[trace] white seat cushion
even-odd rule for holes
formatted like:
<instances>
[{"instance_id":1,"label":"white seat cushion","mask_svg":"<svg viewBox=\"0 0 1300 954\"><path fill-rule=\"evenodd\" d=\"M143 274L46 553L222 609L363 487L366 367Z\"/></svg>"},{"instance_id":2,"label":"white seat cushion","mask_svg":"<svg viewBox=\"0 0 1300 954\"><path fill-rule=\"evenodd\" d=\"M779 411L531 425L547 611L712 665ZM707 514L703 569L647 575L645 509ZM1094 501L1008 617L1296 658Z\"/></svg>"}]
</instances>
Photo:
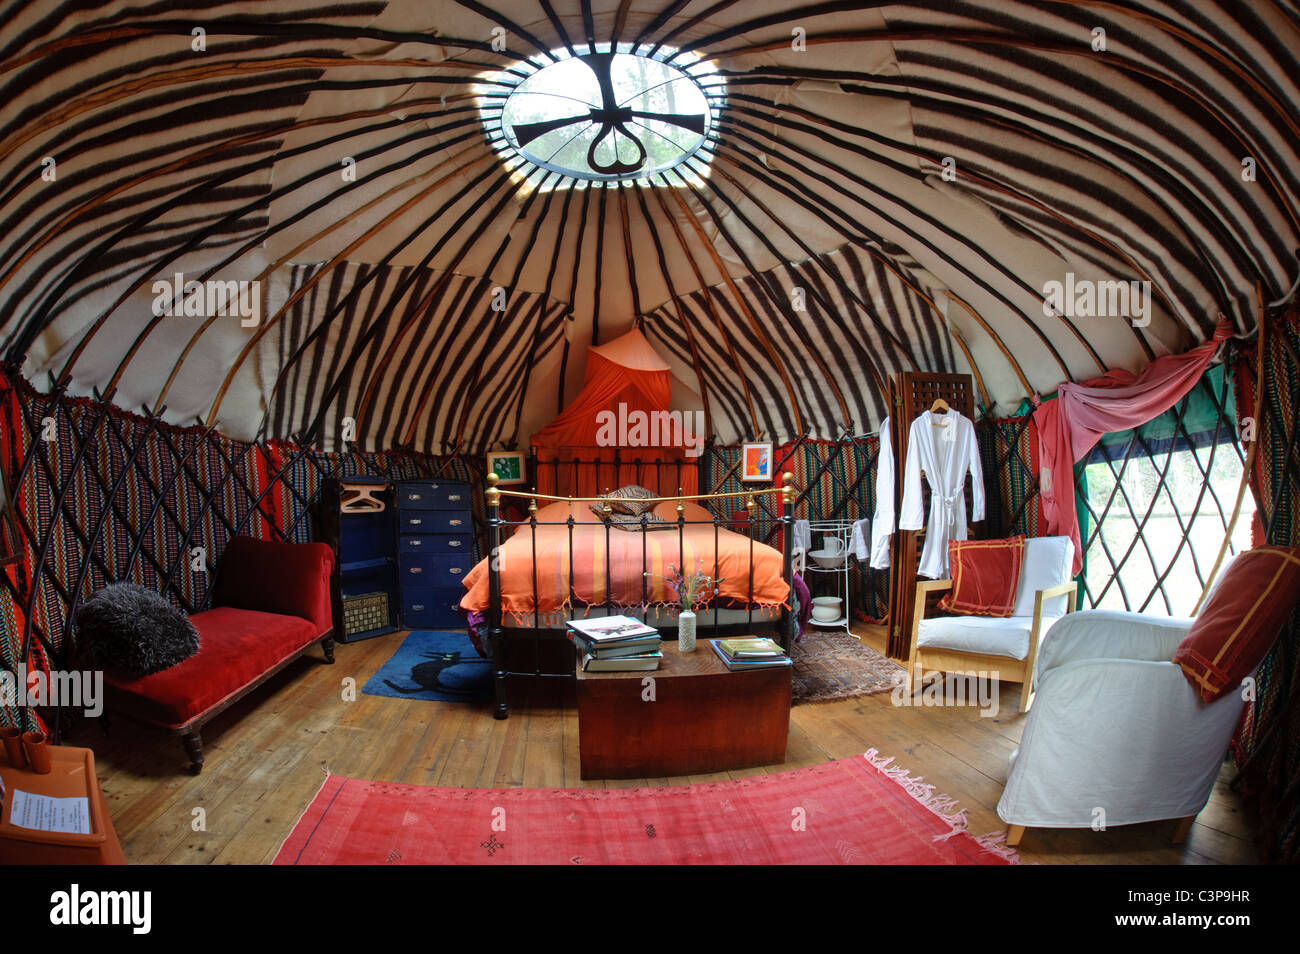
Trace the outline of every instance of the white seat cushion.
<instances>
[{"instance_id":1,"label":"white seat cushion","mask_svg":"<svg viewBox=\"0 0 1300 954\"><path fill-rule=\"evenodd\" d=\"M1031 616L1001 618L970 616L940 617L922 620L919 625L917 640L918 647L1003 656L1021 661L1027 657L1032 620ZM1057 619L1044 616L1040 638Z\"/></svg>"},{"instance_id":2,"label":"white seat cushion","mask_svg":"<svg viewBox=\"0 0 1300 954\"><path fill-rule=\"evenodd\" d=\"M1073 541L1066 536L1026 538L1020 576L1011 618L1032 617L1034 610L1035 595L1038 590L1066 583L1072 578L1071 572L1074 553ZM1065 614L1067 597L1062 596L1049 599L1044 605L1044 616L1058 617Z\"/></svg>"}]
</instances>

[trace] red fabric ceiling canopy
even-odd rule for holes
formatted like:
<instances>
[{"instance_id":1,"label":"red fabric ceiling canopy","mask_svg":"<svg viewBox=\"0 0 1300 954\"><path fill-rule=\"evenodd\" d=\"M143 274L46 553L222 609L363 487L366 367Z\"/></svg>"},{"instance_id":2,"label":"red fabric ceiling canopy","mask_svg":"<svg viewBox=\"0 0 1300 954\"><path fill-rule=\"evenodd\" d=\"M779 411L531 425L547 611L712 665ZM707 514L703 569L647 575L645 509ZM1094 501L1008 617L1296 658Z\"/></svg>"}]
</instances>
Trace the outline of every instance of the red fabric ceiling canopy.
<instances>
[{"instance_id":1,"label":"red fabric ceiling canopy","mask_svg":"<svg viewBox=\"0 0 1300 954\"><path fill-rule=\"evenodd\" d=\"M671 394L671 370L641 333L635 328L615 340L589 348L583 389L553 421L529 439L537 455L537 491L554 494L558 489L572 495L592 495L625 483L638 483L666 496L677 492L678 485L687 494L697 489L696 458L687 456L686 451L698 437L692 433L684 414L676 419L681 423L665 433L658 427L652 445L634 441L619 445L628 436L622 427L616 428L617 442L610 443L610 420L632 424L668 410ZM557 468L553 462L574 460L612 462L608 465ZM651 461L675 462L673 467L654 467ZM621 466L613 467L616 453Z\"/></svg>"}]
</instances>

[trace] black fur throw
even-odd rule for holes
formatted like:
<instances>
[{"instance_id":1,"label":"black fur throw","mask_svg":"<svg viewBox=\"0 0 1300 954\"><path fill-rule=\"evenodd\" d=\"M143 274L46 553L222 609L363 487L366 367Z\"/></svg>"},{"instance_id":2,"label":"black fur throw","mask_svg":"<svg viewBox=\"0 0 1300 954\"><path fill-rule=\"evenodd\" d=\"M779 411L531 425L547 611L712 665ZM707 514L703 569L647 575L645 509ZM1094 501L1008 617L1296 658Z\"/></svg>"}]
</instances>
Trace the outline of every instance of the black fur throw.
<instances>
[{"instance_id":1,"label":"black fur throw","mask_svg":"<svg viewBox=\"0 0 1300 954\"><path fill-rule=\"evenodd\" d=\"M138 678L167 669L195 655L199 649L199 634L187 616L159 594L133 583L114 583L96 592L76 610L74 619L78 632L79 648L96 667L132 678Z\"/></svg>"}]
</instances>

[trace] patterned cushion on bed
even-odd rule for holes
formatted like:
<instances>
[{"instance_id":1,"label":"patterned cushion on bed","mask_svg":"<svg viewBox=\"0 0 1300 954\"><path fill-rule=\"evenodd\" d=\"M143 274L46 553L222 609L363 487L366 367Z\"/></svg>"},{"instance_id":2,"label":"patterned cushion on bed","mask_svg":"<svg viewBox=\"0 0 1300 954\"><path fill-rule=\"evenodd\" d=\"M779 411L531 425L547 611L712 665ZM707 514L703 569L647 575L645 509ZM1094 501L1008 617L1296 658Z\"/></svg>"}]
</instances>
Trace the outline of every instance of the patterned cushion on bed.
<instances>
[{"instance_id":1,"label":"patterned cushion on bed","mask_svg":"<svg viewBox=\"0 0 1300 954\"><path fill-rule=\"evenodd\" d=\"M677 523L666 520L652 510L638 516L629 514L615 513L611 516L610 525L616 529L632 532L639 532L642 528L642 519L646 520L644 526L647 531L675 529Z\"/></svg>"},{"instance_id":2,"label":"patterned cushion on bed","mask_svg":"<svg viewBox=\"0 0 1300 954\"><path fill-rule=\"evenodd\" d=\"M644 512L653 508L653 504L645 503L646 500L653 499L656 495L646 488L634 484L630 484L601 496L608 501L615 512L638 516ZM594 505L597 510L600 505Z\"/></svg>"},{"instance_id":3,"label":"patterned cushion on bed","mask_svg":"<svg viewBox=\"0 0 1300 954\"><path fill-rule=\"evenodd\" d=\"M640 531L642 524L642 515L645 519L645 529L650 530L670 529L676 526L675 522L666 520L653 510L647 510L644 514L638 515L621 512L615 509L610 516L610 524L617 529L633 532ZM594 502L589 505L590 509L602 522L605 518L602 504Z\"/></svg>"}]
</instances>

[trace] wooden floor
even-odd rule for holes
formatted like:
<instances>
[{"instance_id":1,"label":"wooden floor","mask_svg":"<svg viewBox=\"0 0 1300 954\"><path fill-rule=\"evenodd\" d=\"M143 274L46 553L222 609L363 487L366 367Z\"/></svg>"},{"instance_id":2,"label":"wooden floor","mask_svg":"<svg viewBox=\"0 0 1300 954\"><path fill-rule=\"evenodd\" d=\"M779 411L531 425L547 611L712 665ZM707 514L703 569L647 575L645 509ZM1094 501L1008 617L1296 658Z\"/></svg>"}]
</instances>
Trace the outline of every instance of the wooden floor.
<instances>
[{"instance_id":1,"label":"wooden floor","mask_svg":"<svg viewBox=\"0 0 1300 954\"><path fill-rule=\"evenodd\" d=\"M804 704L793 708L786 763L765 768L709 776L605 782L580 780L577 716L571 683L561 679L516 695L517 706L508 721L493 720L488 706L395 699L361 694L360 687L399 646L404 633L337 647L337 665L323 666L319 652L296 663L252 695L216 718L204 731L206 764L200 777L187 775L182 749L176 738L118 720L107 739L95 725L79 726L68 742L93 747L109 809L128 858L134 863L269 863L329 772L370 780L461 787L622 787L696 783L786 770L858 755L872 746L968 809L970 831L979 834L1005 829L994 810L1005 780L1007 758L1017 745L1023 720L1017 711L1019 686L1003 686L1000 716L982 719L976 707L894 707L888 693L837 702ZM1232 771L1227 765L1185 845L1171 846L1172 821L1096 831L1029 831L1020 847L1022 861L1055 864L1251 863L1256 860L1249 823L1227 783ZM880 648L882 633L863 628L864 639ZM355 680L355 701L344 701L345 680Z\"/></svg>"}]
</instances>

